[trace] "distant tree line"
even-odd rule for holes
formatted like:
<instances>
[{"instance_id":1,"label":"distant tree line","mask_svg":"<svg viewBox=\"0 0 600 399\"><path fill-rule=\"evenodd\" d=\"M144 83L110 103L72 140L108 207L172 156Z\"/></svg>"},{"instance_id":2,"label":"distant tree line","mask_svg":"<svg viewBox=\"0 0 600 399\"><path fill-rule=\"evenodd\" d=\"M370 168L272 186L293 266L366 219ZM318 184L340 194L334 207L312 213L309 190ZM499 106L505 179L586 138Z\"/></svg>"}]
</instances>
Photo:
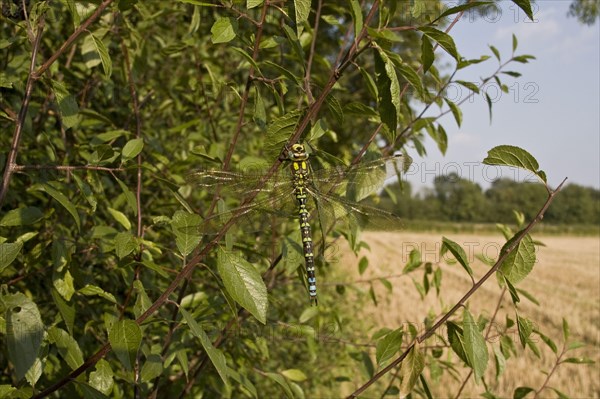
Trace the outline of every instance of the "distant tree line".
<instances>
[{"instance_id":1,"label":"distant tree line","mask_svg":"<svg viewBox=\"0 0 600 399\"><path fill-rule=\"evenodd\" d=\"M546 190L541 183L518 182L505 178L495 180L489 189L483 190L480 185L452 173L435 178L433 188L413 195L410 183L406 182L389 186L382 196L379 206L391 210L409 220L429 220L455 222L494 223L513 223L515 219L514 211L522 212L527 220L535 216L543 202ZM600 190L569 183L562 191L544 217L545 222L555 224L573 224L600 225ZM391 198L396 197L396 204Z\"/></svg>"}]
</instances>

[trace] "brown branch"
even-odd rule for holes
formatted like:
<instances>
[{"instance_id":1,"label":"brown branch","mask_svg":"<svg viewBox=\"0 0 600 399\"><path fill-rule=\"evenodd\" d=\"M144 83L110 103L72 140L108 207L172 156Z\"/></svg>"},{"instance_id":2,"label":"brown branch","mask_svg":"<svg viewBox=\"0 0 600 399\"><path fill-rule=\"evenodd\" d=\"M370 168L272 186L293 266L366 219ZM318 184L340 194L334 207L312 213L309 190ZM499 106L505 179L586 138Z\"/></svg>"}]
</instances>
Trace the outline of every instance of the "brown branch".
<instances>
[{"instance_id":1,"label":"brown branch","mask_svg":"<svg viewBox=\"0 0 600 399\"><path fill-rule=\"evenodd\" d=\"M88 165L73 166L67 165L14 165L14 171L37 170L52 170L65 171L70 172L76 170L90 170L111 172L121 172L127 169L120 167L116 168Z\"/></svg>"},{"instance_id":2,"label":"brown branch","mask_svg":"<svg viewBox=\"0 0 600 399\"><path fill-rule=\"evenodd\" d=\"M97 18L101 15L104 10L114 0L104 0L98 7L91 16L80 25L71 35L59 48L38 70L33 73L33 78L38 79L69 47Z\"/></svg>"},{"instance_id":3,"label":"brown branch","mask_svg":"<svg viewBox=\"0 0 600 399\"><path fill-rule=\"evenodd\" d=\"M0 204L2 204L3 200L7 193L11 178L16 169L16 160L23 129L29 105L31 99L32 91L35 79L34 74L36 60L39 49L44 28L44 21L42 16L38 22L37 34L34 39L31 57L29 72L25 88L25 92L13 134L11 146L6 162L2 182L0 188Z\"/></svg>"},{"instance_id":4,"label":"brown branch","mask_svg":"<svg viewBox=\"0 0 600 399\"><path fill-rule=\"evenodd\" d=\"M330 76L320 95L310 106L307 112L296 128L295 132L290 138L288 142L289 144L293 144L297 142L301 135L308 126L310 122L319 112L323 103L340 77L340 73L349 65L357 54L358 44L367 34L367 28L369 24L374 17L379 6L379 1L375 0L369 13L365 19L363 27L361 31L356 37L346 54L336 67L331 71Z\"/></svg>"},{"instance_id":5,"label":"brown branch","mask_svg":"<svg viewBox=\"0 0 600 399\"><path fill-rule=\"evenodd\" d=\"M228 150L223 162L223 170L228 170L238 139L241 133L241 129L243 125L245 110L248 102L249 94L252 84L254 72L255 70L253 65L250 65L249 71L241 101L239 113L235 131ZM252 57L255 62L258 57L260 47L260 43L264 28L269 2L265 1L263 5L261 18L258 25Z\"/></svg>"},{"instance_id":6,"label":"brown branch","mask_svg":"<svg viewBox=\"0 0 600 399\"><path fill-rule=\"evenodd\" d=\"M305 84L305 90L308 97L309 103L312 103L314 99L312 93L310 81L311 77L311 72L313 60L315 52L318 30L319 29L320 17L322 9L322 0L318 0L318 3L315 15L315 24L313 30L313 36L308 57L305 76L304 80Z\"/></svg>"},{"instance_id":7,"label":"brown branch","mask_svg":"<svg viewBox=\"0 0 600 399\"><path fill-rule=\"evenodd\" d=\"M556 195L561 189L567 179L565 178L557 188L549 194L547 200L537 214L524 229L518 233L512 245L499 257L497 261L491 269L467 291L463 297L436 323L421 335L416 338L417 343L421 343L435 333L457 310L461 308L468 299L494 274L495 274L504 261L515 249L521 241L537 223L541 221L546 211L554 199ZM348 398L355 398L375 382L395 367L401 364L404 359L415 345L414 341L402 354L387 366L376 374L358 389L348 396Z\"/></svg>"}]
</instances>

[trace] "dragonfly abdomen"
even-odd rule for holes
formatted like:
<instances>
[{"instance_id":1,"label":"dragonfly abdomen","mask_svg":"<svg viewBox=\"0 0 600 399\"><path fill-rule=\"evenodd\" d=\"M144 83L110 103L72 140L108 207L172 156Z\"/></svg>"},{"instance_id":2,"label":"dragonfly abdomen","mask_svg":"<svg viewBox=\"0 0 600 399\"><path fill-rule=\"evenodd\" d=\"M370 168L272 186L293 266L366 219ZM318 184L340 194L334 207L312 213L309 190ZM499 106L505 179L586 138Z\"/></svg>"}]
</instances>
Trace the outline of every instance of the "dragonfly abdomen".
<instances>
[{"instance_id":1,"label":"dragonfly abdomen","mask_svg":"<svg viewBox=\"0 0 600 399\"><path fill-rule=\"evenodd\" d=\"M310 213L307 208L307 194L306 189L307 183L310 178L310 170L307 163L308 155L304 150L304 146L296 145L292 148L293 151L292 158L292 170L294 189L294 194L297 201L300 226L308 285L309 295L312 304L317 305L316 279L313 247L311 226L309 222L310 217Z\"/></svg>"}]
</instances>

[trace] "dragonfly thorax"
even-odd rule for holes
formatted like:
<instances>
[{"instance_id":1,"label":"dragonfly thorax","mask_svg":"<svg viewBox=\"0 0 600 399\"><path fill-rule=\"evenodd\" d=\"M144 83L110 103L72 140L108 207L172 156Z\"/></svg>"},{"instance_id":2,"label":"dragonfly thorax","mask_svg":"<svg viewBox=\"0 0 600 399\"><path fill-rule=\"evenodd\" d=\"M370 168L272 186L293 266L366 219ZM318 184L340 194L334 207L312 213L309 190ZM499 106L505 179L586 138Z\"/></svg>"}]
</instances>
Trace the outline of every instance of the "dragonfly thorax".
<instances>
[{"instance_id":1,"label":"dragonfly thorax","mask_svg":"<svg viewBox=\"0 0 600 399\"><path fill-rule=\"evenodd\" d=\"M293 161L303 161L307 160L309 156L304 145L302 144L293 144L288 154L288 157Z\"/></svg>"}]
</instances>

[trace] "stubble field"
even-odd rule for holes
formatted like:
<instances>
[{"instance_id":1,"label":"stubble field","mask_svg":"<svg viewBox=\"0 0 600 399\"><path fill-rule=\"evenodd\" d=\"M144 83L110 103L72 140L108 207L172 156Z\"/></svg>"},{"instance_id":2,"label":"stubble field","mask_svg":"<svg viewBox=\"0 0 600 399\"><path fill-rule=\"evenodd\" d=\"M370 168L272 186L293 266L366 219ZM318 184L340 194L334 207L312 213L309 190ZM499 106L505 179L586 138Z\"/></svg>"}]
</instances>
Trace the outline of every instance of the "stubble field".
<instances>
[{"instance_id":1,"label":"stubble field","mask_svg":"<svg viewBox=\"0 0 600 399\"><path fill-rule=\"evenodd\" d=\"M353 340L368 342L372 333L383 327L393 329L411 324L424 331L423 321L428 314L440 316L460 299L473 283L462 266L438 258L442 234L401 232L397 233L367 232L361 238L370 246L369 267L361 276L357 270L358 259L351 252L342 250L337 270L344 270L333 274L325 289L333 289L333 283L340 283L353 288L343 306L350 308L362 325L353 331ZM537 246L537 261L532 272L517 288L524 289L537 299L539 306L523 297L518 306L519 314L532 320L535 327L555 341L560 352L562 345L562 317L570 324L571 341L581 341L587 345L570 353L566 357L589 357L597 363L589 365L563 364L558 367L548 384L573 398L600 398L600 237L544 236L533 236L547 246ZM514 389L520 386L528 386L538 390L544 383L548 371L555 365L556 355L536 336L541 353L541 358L536 357L529 348L525 354L507 360L505 369L496 384L493 377L496 372L492 352L488 343L490 358L487 369L490 390L503 398L512 398ZM498 346L494 331L504 328L506 317L515 318L515 311L508 292L503 297L495 277L491 277L468 301L469 308L474 315L484 314L490 319L500 300L500 306L488 342ZM477 281L489 268L474 257L482 253L495 258L504 241L501 235L445 234L465 248ZM424 260L440 266L443 272L441 293L438 298L433 287L423 300L414 286L413 279L422 283L423 268L408 275L401 275L411 249L416 247L421 251ZM434 398L455 398L468 372L466 368L460 370L459 380L445 373L435 385L426 372ZM479 397L486 390L471 377L465 385L459 398ZM342 395L350 393L366 380L363 373L356 373L356 380L344 384ZM387 277L393 286L391 294L375 277ZM556 398L557 394L546 388L537 398ZM377 307L366 293L372 284L378 301ZM376 389L365 392L364 398L380 397L382 391ZM523 352L514 327L513 340L518 351ZM374 359L374 347L368 350Z\"/></svg>"}]
</instances>

